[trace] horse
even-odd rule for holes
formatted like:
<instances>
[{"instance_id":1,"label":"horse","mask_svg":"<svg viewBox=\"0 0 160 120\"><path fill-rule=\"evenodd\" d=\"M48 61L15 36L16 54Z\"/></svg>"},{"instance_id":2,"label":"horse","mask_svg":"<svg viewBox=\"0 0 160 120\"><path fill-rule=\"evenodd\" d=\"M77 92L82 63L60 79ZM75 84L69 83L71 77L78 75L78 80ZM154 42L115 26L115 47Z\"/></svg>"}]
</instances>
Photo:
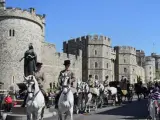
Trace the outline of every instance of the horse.
<instances>
[{"instance_id":1,"label":"horse","mask_svg":"<svg viewBox=\"0 0 160 120\"><path fill-rule=\"evenodd\" d=\"M133 96L134 95L133 90L134 89L132 84L129 84L128 87L127 93L127 97L129 102L132 102Z\"/></svg>"},{"instance_id":2,"label":"horse","mask_svg":"<svg viewBox=\"0 0 160 120\"><path fill-rule=\"evenodd\" d=\"M62 85L62 92L59 99L58 104L58 116L59 120L62 120L62 114L65 114L64 119L66 120L69 114L70 114L70 120L73 120L73 116L74 102L74 97L72 92L70 88L70 78L66 75L68 74L62 73L62 79L61 77Z\"/></svg>"},{"instance_id":3,"label":"horse","mask_svg":"<svg viewBox=\"0 0 160 120\"><path fill-rule=\"evenodd\" d=\"M30 75L28 77L24 77L25 81L24 82L26 83L27 87L28 96L26 101L27 105L26 103L27 108L26 106L27 112L27 120L31 120L32 117L33 119L34 120L43 120L43 116L45 107L45 100L43 95L40 89L37 81L35 77L36 76Z\"/></svg>"},{"instance_id":4,"label":"horse","mask_svg":"<svg viewBox=\"0 0 160 120\"><path fill-rule=\"evenodd\" d=\"M107 86L109 87L105 87L105 90L103 90L108 92L108 98L106 99L111 100L109 99L113 100L113 105L115 105L118 100L117 95L117 88L115 87L111 87Z\"/></svg>"},{"instance_id":5,"label":"horse","mask_svg":"<svg viewBox=\"0 0 160 120\"><path fill-rule=\"evenodd\" d=\"M142 84L140 83L136 83L134 84L135 92L136 93L138 97L138 101L140 101L142 97L143 93L143 91Z\"/></svg>"},{"instance_id":6,"label":"horse","mask_svg":"<svg viewBox=\"0 0 160 120\"><path fill-rule=\"evenodd\" d=\"M82 111L81 103L83 95L82 92L82 81L78 80L77 83L76 89L77 91L74 95L74 107L77 115L79 112L80 111Z\"/></svg>"},{"instance_id":7,"label":"horse","mask_svg":"<svg viewBox=\"0 0 160 120\"><path fill-rule=\"evenodd\" d=\"M98 102L98 108L102 108L104 103L103 99L104 95L104 88L105 88L103 84L99 82L98 87L99 91Z\"/></svg>"}]
</instances>

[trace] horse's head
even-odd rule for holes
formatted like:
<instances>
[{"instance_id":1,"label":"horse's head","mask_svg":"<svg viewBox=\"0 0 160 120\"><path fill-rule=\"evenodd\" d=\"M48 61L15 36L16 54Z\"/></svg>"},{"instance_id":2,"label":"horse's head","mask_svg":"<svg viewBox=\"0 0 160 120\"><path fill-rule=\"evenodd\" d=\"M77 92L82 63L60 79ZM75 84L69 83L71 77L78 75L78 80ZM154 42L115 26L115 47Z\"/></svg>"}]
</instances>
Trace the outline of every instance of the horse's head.
<instances>
[{"instance_id":1,"label":"horse's head","mask_svg":"<svg viewBox=\"0 0 160 120\"><path fill-rule=\"evenodd\" d=\"M76 86L78 94L81 90L81 81L79 79L77 82L77 86Z\"/></svg>"},{"instance_id":2,"label":"horse's head","mask_svg":"<svg viewBox=\"0 0 160 120\"><path fill-rule=\"evenodd\" d=\"M69 76L65 73L62 73L62 77L61 80L62 78L61 82L62 80L62 86L63 92L65 95L68 91L70 87L70 77L67 77Z\"/></svg>"},{"instance_id":3,"label":"horse's head","mask_svg":"<svg viewBox=\"0 0 160 120\"><path fill-rule=\"evenodd\" d=\"M26 77L24 77L25 82L24 80L24 84L25 83L27 87L27 91L30 98L32 98L33 97L35 92L39 90L38 84L35 77L36 76L30 75Z\"/></svg>"}]
</instances>

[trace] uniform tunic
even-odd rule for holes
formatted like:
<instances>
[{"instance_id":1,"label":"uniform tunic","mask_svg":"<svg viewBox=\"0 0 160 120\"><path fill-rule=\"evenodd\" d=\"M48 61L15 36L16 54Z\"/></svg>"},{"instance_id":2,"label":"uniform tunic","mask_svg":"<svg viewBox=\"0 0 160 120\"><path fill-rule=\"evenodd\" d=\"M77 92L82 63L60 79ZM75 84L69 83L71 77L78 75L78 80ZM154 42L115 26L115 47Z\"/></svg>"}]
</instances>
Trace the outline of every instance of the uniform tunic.
<instances>
[{"instance_id":1,"label":"uniform tunic","mask_svg":"<svg viewBox=\"0 0 160 120\"><path fill-rule=\"evenodd\" d=\"M39 85L40 89L42 89L44 84L46 80L44 72L40 71L38 71L34 73L36 79Z\"/></svg>"},{"instance_id":2,"label":"uniform tunic","mask_svg":"<svg viewBox=\"0 0 160 120\"><path fill-rule=\"evenodd\" d=\"M89 78L88 82L89 86L93 88L95 86L95 82L93 78Z\"/></svg>"},{"instance_id":3,"label":"uniform tunic","mask_svg":"<svg viewBox=\"0 0 160 120\"><path fill-rule=\"evenodd\" d=\"M75 77L74 73L70 70L62 70L59 75L58 82L60 87L62 84L61 78L63 77L62 73L66 74L68 78L69 76L70 79L70 83L68 84L73 84L74 80L75 82Z\"/></svg>"}]
</instances>

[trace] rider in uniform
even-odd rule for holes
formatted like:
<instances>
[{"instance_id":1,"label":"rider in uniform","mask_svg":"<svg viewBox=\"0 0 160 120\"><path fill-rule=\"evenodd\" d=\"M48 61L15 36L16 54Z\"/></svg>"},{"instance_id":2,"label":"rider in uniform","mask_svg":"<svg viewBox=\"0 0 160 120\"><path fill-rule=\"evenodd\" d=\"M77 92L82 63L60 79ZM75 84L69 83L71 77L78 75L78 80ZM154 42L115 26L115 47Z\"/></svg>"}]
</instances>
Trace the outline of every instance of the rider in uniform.
<instances>
[{"instance_id":1,"label":"rider in uniform","mask_svg":"<svg viewBox=\"0 0 160 120\"><path fill-rule=\"evenodd\" d=\"M106 76L105 79L104 83L104 87L107 87L109 84L108 78L110 77Z\"/></svg>"},{"instance_id":2,"label":"rider in uniform","mask_svg":"<svg viewBox=\"0 0 160 120\"><path fill-rule=\"evenodd\" d=\"M58 101L61 94L62 83L61 79L62 75L62 73L66 73L67 75L70 79L70 83L68 83L72 86L75 81L75 77L74 73L70 70L69 69L71 62L70 64L70 60L65 60L63 65L65 66L65 69L60 72L58 80L58 89L59 89L56 96L55 101L55 107L57 110L58 106Z\"/></svg>"},{"instance_id":3,"label":"rider in uniform","mask_svg":"<svg viewBox=\"0 0 160 120\"><path fill-rule=\"evenodd\" d=\"M90 88L94 88L95 84L95 81L92 77L92 75L89 75L88 83Z\"/></svg>"},{"instance_id":4,"label":"rider in uniform","mask_svg":"<svg viewBox=\"0 0 160 120\"><path fill-rule=\"evenodd\" d=\"M49 100L47 95L44 89L43 88L43 84L44 84L46 80L44 72L41 71L41 70L43 63L37 62L36 66L37 68L37 69L33 74L35 77L39 85L39 87L41 91L44 96L47 107L49 107L48 104ZM26 101L28 94L25 96L24 102L22 106L23 108L25 106L26 102Z\"/></svg>"}]
</instances>

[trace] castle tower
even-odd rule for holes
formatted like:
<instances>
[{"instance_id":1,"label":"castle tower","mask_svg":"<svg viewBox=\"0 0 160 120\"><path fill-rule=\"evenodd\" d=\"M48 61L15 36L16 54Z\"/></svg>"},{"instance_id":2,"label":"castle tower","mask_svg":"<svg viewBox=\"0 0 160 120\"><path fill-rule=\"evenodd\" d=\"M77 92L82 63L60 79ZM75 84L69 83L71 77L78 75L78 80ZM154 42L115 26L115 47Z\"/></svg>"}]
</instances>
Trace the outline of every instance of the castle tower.
<instances>
[{"instance_id":1,"label":"castle tower","mask_svg":"<svg viewBox=\"0 0 160 120\"><path fill-rule=\"evenodd\" d=\"M145 67L144 65L145 70L145 74L146 82L153 81L155 78L155 71L156 73L155 68L155 58L151 57L152 56L147 56L145 59Z\"/></svg>"},{"instance_id":2,"label":"castle tower","mask_svg":"<svg viewBox=\"0 0 160 120\"><path fill-rule=\"evenodd\" d=\"M23 67L24 63L19 61L24 55L24 53L28 48L29 43L33 43L34 49L37 54L38 58L38 61L41 61L41 44L44 40L44 32L45 20L44 16L38 15L35 13L35 9L31 7L30 11L26 10L22 10L18 8L10 8L12 7L5 8L5 4L4 0L1 0L0 3L0 54L0 81L5 83L6 87L11 84L23 81L23 75L24 71Z\"/></svg>"},{"instance_id":3,"label":"castle tower","mask_svg":"<svg viewBox=\"0 0 160 120\"><path fill-rule=\"evenodd\" d=\"M119 80L120 81L122 76L127 77L128 79L131 83L135 83L137 80L137 75L136 70L137 66L136 55L136 49L132 47L128 46L117 46L115 47L116 53L116 68L115 66L116 74L116 80Z\"/></svg>"},{"instance_id":4,"label":"castle tower","mask_svg":"<svg viewBox=\"0 0 160 120\"><path fill-rule=\"evenodd\" d=\"M143 50L136 50L136 54L137 64L142 67L144 66L145 62L145 54Z\"/></svg>"},{"instance_id":5,"label":"castle tower","mask_svg":"<svg viewBox=\"0 0 160 120\"><path fill-rule=\"evenodd\" d=\"M115 54L114 50L111 47L111 40L108 38L104 36L92 35L94 36L87 35L89 36L84 36L79 38L73 39L63 43L63 50L65 53L72 54L79 54L78 51L79 49L82 50L82 78L84 81L88 80L88 76L91 75L96 79L101 80L101 81L105 79L105 76L109 76L110 81L111 80L114 80L114 69Z\"/></svg>"},{"instance_id":6,"label":"castle tower","mask_svg":"<svg viewBox=\"0 0 160 120\"><path fill-rule=\"evenodd\" d=\"M88 74L90 74L94 76L94 78L103 81L101 80L105 80L105 76L109 76L109 80L114 80L114 75L112 71L113 66L111 58L112 53L111 53L112 51L111 46L111 42L110 38L108 38L104 36L93 35L95 36L90 36L88 44Z\"/></svg>"}]
</instances>

